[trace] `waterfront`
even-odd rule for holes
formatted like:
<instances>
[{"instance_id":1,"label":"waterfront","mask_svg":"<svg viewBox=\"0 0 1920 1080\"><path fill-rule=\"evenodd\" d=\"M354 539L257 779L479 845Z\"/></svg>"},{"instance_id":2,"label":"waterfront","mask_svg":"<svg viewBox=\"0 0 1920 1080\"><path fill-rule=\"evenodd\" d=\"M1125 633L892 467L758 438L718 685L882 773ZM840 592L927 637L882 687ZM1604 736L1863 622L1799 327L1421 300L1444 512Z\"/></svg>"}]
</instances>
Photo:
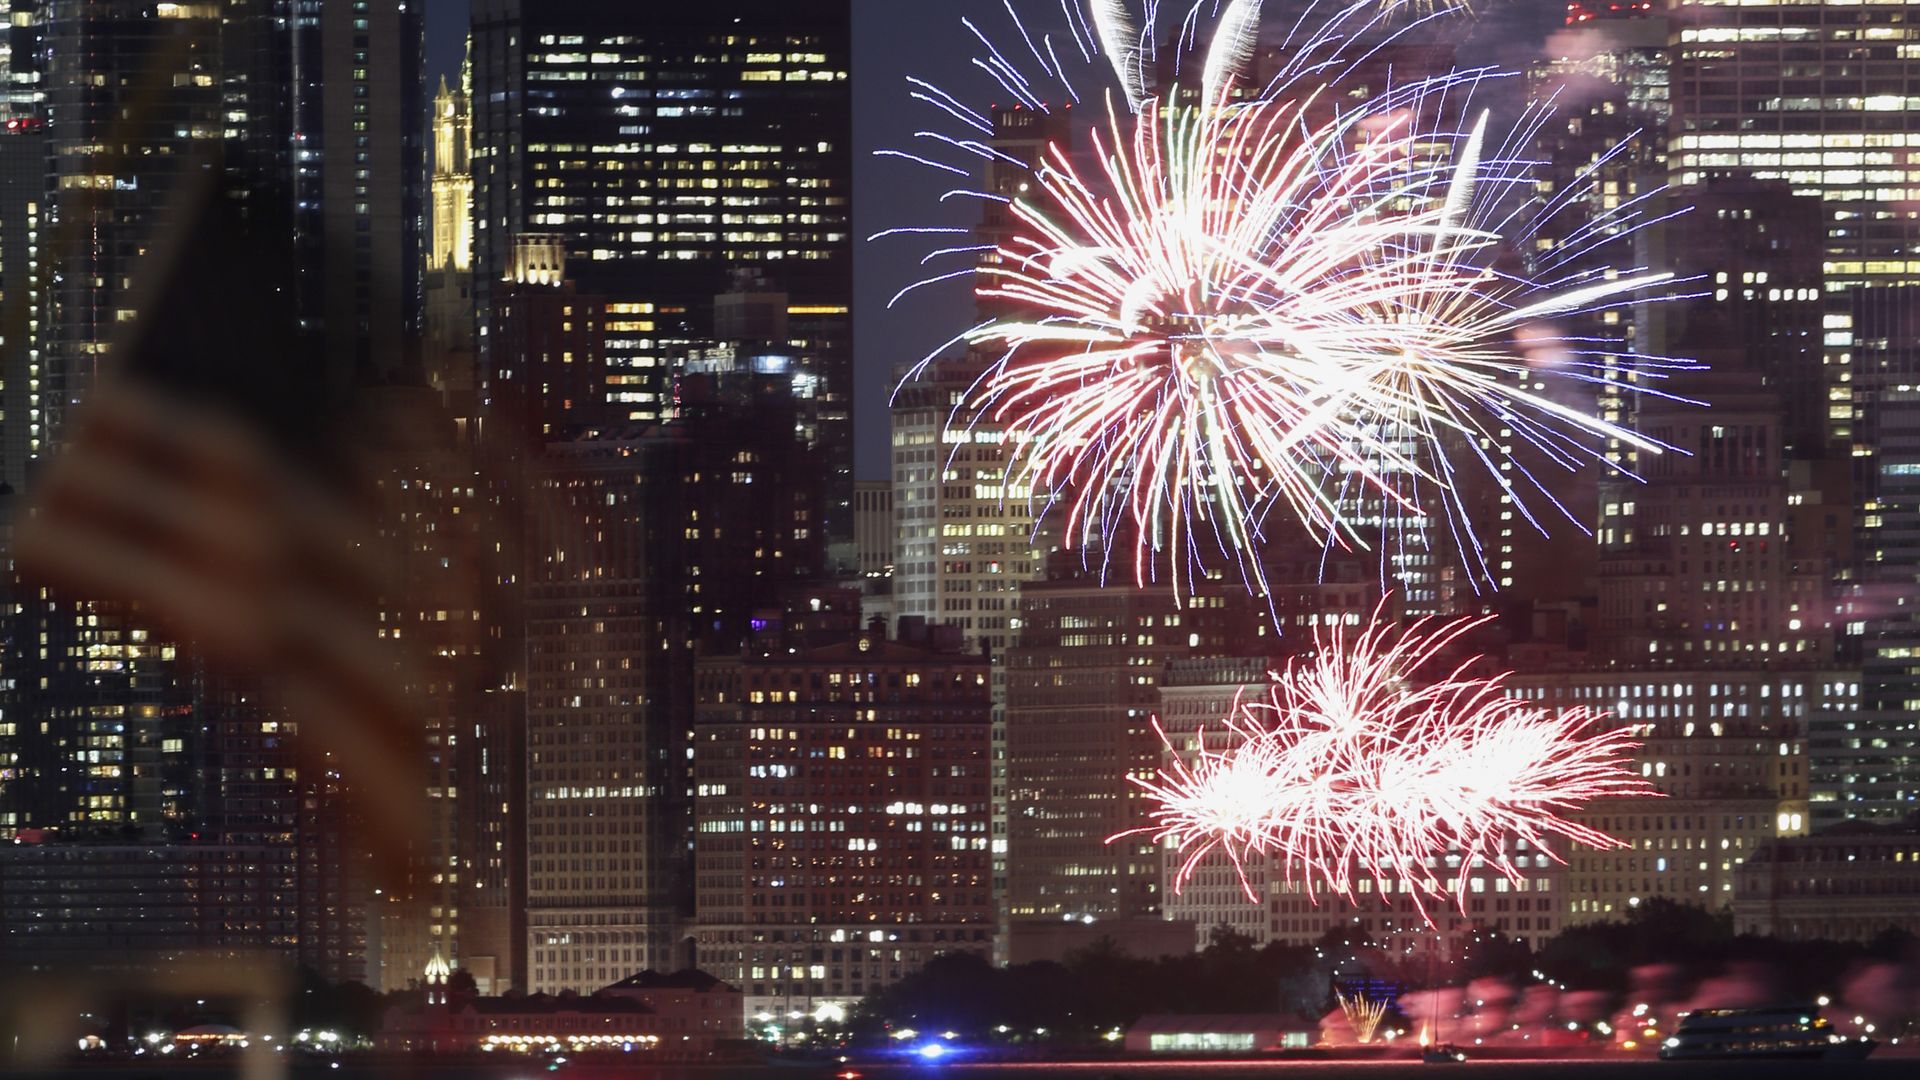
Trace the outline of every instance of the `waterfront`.
<instances>
[{"instance_id":1,"label":"waterfront","mask_svg":"<svg viewBox=\"0 0 1920 1080\"><path fill-rule=\"evenodd\" d=\"M942 1077L1016 1080L1058 1076L1105 1080L1258 1080L1267 1076L1287 1080L1406 1080L1437 1075L1464 1080L1705 1080L1736 1076L1746 1080L1890 1080L1913 1076L1920 1059L1901 1054L1860 1062L1761 1061L1668 1063L1646 1058L1496 1060L1430 1067L1417 1061L1289 1060L1113 1060L1066 1062L979 1063L953 1062L934 1064L904 1061L758 1066L569 1067L550 1073L537 1061L506 1063L407 1063L342 1066L307 1064L262 1075L259 1080L531 1080L546 1076L591 1080L827 1080L852 1074L859 1080L937 1080ZM159 1068L128 1062L13 1073L22 1080L223 1080L227 1077L257 1080L236 1069L188 1066Z\"/></svg>"}]
</instances>

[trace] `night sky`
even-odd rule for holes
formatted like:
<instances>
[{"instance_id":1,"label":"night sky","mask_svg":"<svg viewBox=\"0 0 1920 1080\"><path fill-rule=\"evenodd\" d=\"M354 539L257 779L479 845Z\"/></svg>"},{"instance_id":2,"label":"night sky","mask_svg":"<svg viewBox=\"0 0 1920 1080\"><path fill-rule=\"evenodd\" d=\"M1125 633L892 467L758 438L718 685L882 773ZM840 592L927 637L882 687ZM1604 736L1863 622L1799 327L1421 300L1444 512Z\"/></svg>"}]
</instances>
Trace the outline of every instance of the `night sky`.
<instances>
[{"instance_id":1,"label":"night sky","mask_svg":"<svg viewBox=\"0 0 1920 1080\"><path fill-rule=\"evenodd\" d=\"M917 258L927 247L907 238L864 243L870 234L894 226L936 224L968 226L978 219L978 204L967 200L935 201L951 185L939 183L937 175L894 159L874 158L874 149L909 145L914 132L939 115L909 99L906 78L911 74L942 86L968 102L992 102L998 87L969 64L978 47L960 22L970 16L1001 43L1010 30L1003 0L852 0L855 14L855 294L857 473L861 479L886 479L886 402L896 365L913 362L972 323L970 287L962 280L920 291L887 310L887 299L918 275ZM1481 0L1479 16L1458 56L1463 66L1496 62L1511 69L1536 55L1564 7L1562 0ZM467 0L426 0L429 86L445 73L451 83L458 75L468 8ZM1023 13L1057 11L1055 0L1012 0ZM1288 0L1268 0L1271 10L1285 6ZM665 0L639 0L639 7Z\"/></svg>"}]
</instances>

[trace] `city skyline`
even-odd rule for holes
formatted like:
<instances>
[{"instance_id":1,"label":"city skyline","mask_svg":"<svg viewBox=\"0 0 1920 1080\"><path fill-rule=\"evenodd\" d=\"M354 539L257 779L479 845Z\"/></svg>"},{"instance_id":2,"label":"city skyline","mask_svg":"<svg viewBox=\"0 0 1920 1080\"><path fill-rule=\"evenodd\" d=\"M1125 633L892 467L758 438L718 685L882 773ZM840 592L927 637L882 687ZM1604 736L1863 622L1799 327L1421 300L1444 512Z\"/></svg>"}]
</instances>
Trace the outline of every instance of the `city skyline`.
<instances>
[{"instance_id":1,"label":"city skyline","mask_svg":"<svg viewBox=\"0 0 1920 1080\"><path fill-rule=\"evenodd\" d=\"M975 301L963 286L921 291L900 310L888 311L887 302L913 274L915 258L901 249L865 242L872 233L925 219L924 192L897 163L872 152L899 145L916 128L908 76L944 83L969 75L966 59L923 48L928 32L959 28L962 17L1005 16L999 0L957 0L931 13L891 0L851 0L854 25L853 77L860 90L854 109L855 242L854 246L855 420L855 476L863 482L884 479L888 469L886 406L898 383L896 368L916 361L950 335L929 330L930 326L958 325L971 314ZM1516 68L1541 55L1541 46L1559 26L1562 5L1551 0L1513 0L1508 18L1471 26L1462 63L1497 62ZM464 47L468 10L480 0L426 0L428 87L442 77L457 83ZM962 205L941 219L939 225L972 226L975 210Z\"/></svg>"},{"instance_id":2,"label":"city skyline","mask_svg":"<svg viewBox=\"0 0 1920 1080\"><path fill-rule=\"evenodd\" d=\"M1725 1051L1688 1011L1821 999L1792 1017L1727 1015L1833 1057L1920 1029L1920 130L1920 1L1827 5L1757 0L1481 5L1233 0L1180 2L720 0L662 10L606 0L1 1L0 81L0 1018L42 1016L0 1062L85 1057L261 1052L267 1032L350 1066L413 1054L837 1065L966 1054L1379 1053L1429 1061L1487 1049L1638 1059Z\"/></svg>"}]
</instances>

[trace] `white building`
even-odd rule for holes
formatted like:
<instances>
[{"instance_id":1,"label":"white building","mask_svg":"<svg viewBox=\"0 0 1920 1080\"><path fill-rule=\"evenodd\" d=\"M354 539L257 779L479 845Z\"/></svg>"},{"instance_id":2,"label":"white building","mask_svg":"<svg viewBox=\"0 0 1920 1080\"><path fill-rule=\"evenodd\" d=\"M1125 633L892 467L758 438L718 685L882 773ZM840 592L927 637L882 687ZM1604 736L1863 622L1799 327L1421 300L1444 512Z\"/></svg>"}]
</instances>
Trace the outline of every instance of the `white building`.
<instances>
[{"instance_id":1,"label":"white building","mask_svg":"<svg viewBox=\"0 0 1920 1080\"><path fill-rule=\"evenodd\" d=\"M970 423L956 413L980 369L971 363L941 362L901 389L892 412L892 470L895 543L893 590L895 617L915 616L959 628L968 641L997 655L1013 643L1019 630L1018 585L1041 572L1043 550L1033 540L1037 507L1029 488L1009 483L1008 466L1012 455L1003 428L987 422Z\"/></svg>"}]
</instances>

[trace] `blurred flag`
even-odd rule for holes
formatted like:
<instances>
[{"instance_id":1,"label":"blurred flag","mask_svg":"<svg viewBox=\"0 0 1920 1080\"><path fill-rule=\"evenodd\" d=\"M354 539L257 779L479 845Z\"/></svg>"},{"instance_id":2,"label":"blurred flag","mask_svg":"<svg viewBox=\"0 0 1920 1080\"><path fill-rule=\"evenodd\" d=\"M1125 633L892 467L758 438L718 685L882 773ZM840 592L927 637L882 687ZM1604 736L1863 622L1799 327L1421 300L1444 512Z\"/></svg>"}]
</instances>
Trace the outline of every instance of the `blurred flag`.
<instances>
[{"instance_id":1,"label":"blurred flag","mask_svg":"<svg viewBox=\"0 0 1920 1080\"><path fill-rule=\"evenodd\" d=\"M378 601L392 575L379 543L370 461L358 449L383 444L364 425L389 421L354 410L354 358L327 355L314 333L303 330L294 293L293 231L280 190L234 186L206 167L176 193L165 227L142 264L135 312L90 387L69 413L48 467L28 485L29 503L15 526L13 554L21 578L75 596L126 601L208 665L258 680L298 722L298 751L308 783L333 770L368 828L360 839L379 863L394 871L423 827L424 780L419 732L403 699L407 658L376 634Z\"/></svg>"}]
</instances>

